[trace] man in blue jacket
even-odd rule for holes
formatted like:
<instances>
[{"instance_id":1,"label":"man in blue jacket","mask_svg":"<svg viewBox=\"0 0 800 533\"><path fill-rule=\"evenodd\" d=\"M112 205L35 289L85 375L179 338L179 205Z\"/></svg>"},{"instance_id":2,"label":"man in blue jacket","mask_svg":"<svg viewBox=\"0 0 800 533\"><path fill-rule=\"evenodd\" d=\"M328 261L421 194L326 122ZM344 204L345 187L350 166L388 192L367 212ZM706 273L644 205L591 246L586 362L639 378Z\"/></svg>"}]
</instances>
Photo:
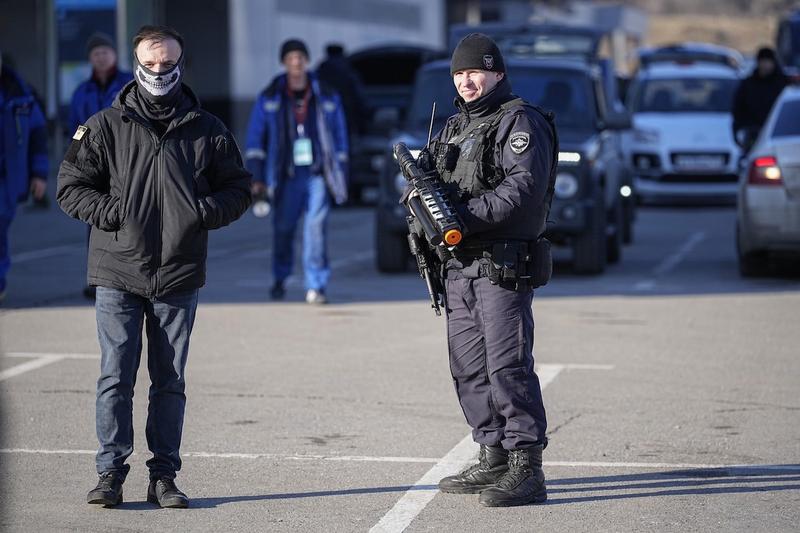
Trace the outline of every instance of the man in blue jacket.
<instances>
[{"instance_id":1,"label":"man in blue jacket","mask_svg":"<svg viewBox=\"0 0 800 533\"><path fill-rule=\"evenodd\" d=\"M73 93L70 110L69 127L67 131L71 134L75 132L78 126L83 124L93 115L103 109L110 107L119 91L134 77L131 72L118 70L116 49L113 42L109 36L102 33L94 33L87 42L87 49L88 59L92 69L91 77L79 85Z\"/></svg>"},{"instance_id":2,"label":"man in blue jacket","mask_svg":"<svg viewBox=\"0 0 800 533\"><path fill-rule=\"evenodd\" d=\"M4 300L6 293L6 276L10 266L10 256L8 236L11 223L15 215L17 203L26 199L29 190L38 201L45 197L46 189L46 179L48 172L47 134L45 117L31 89L13 70L2 64L2 54L0 54L0 303Z\"/></svg>"},{"instance_id":3,"label":"man in blue jacket","mask_svg":"<svg viewBox=\"0 0 800 533\"><path fill-rule=\"evenodd\" d=\"M118 93L133 77L132 73L125 71L118 70L117 61L117 54L112 39L107 35L99 32L94 34L88 39L86 48L89 62L92 68L91 77L79 85L74 92L71 101L69 121L67 132L71 135L94 114L111 106ZM86 286L83 291L85 296L91 300L95 297L95 287ZM87 242L91 227L87 225Z\"/></svg>"},{"instance_id":4,"label":"man in blue jacket","mask_svg":"<svg viewBox=\"0 0 800 533\"><path fill-rule=\"evenodd\" d=\"M331 200L339 205L347 201L347 181L348 146L346 120L338 94L323 87L308 70L309 58L307 47L302 41L291 39L282 44L280 58L286 72L276 77L257 99L250 118L246 146L246 166L253 175L252 193L257 196L267 194L274 206L273 286L271 292L272 299L282 299L285 295L285 281L292 272L294 234L300 217L304 214L303 256L307 303L327 304L326 291L330 274L327 250L327 223Z\"/></svg>"}]
</instances>

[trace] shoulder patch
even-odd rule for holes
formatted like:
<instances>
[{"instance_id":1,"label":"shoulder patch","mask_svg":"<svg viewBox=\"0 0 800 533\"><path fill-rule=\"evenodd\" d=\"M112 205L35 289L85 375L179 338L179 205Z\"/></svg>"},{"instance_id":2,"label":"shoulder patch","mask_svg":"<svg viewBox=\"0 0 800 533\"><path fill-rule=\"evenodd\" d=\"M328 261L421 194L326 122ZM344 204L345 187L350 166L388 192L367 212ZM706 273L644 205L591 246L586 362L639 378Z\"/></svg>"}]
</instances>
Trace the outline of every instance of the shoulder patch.
<instances>
[{"instance_id":1,"label":"shoulder patch","mask_svg":"<svg viewBox=\"0 0 800 533\"><path fill-rule=\"evenodd\" d=\"M83 138L85 134L89 132L89 128L85 126L81 125L79 125L77 129L72 138L75 140L79 141Z\"/></svg>"},{"instance_id":2,"label":"shoulder patch","mask_svg":"<svg viewBox=\"0 0 800 533\"><path fill-rule=\"evenodd\" d=\"M528 147L530 143L530 136L528 132L515 132L510 135L509 140L509 144L512 150L516 154L520 154L524 152Z\"/></svg>"},{"instance_id":3,"label":"shoulder patch","mask_svg":"<svg viewBox=\"0 0 800 533\"><path fill-rule=\"evenodd\" d=\"M86 126L80 125L77 129L67 150L64 156L64 160L72 164L76 164L77 160L77 156L81 146L84 141L88 142L88 138L87 134L90 133L90 129Z\"/></svg>"}]
</instances>

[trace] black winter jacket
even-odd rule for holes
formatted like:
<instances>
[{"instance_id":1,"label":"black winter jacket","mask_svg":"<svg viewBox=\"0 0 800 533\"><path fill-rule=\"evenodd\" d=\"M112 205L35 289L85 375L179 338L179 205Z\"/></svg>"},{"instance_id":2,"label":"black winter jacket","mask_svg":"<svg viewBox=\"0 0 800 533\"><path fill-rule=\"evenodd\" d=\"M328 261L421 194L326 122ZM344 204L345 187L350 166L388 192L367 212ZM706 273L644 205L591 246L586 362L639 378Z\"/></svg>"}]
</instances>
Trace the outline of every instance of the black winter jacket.
<instances>
[{"instance_id":1,"label":"black winter jacket","mask_svg":"<svg viewBox=\"0 0 800 533\"><path fill-rule=\"evenodd\" d=\"M788 78L778 66L772 75L765 77L760 77L756 69L750 76L741 81L735 93L732 112L733 116L733 129L734 135L741 129L748 128L759 130L764 125L775 102L783 90L790 83Z\"/></svg>"},{"instance_id":2,"label":"black winter jacket","mask_svg":"<svg viewBox=\"0 0 800 533\"><path fill-rule=\"evenodd\" d=\"M240 152L232 135L218 118L200 109L199 101L184 84L183 103L161 138L139 108L135 94L137 88L135 80L124 87L112 106L91 117L75 135L59 170L57 202L68 215L91 225L87 278L90 285L116 288L146 297L155 297L201 287L205 281L208 230L225 226L240 217L250 205L250 175L243 167Z\"/></svg>"}]
</instances>

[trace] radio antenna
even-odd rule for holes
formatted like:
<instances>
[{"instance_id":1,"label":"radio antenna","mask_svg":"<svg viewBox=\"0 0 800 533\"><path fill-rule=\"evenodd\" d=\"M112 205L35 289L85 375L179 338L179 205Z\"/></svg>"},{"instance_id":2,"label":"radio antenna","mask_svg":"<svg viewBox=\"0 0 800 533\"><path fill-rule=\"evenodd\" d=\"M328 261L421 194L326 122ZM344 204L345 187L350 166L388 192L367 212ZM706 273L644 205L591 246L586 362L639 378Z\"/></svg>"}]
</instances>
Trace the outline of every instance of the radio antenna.
<instances>
[{"instance_id":1,"label":"radio antenna","mask_svg":"<svg viewBox=\"0 0 800 533\"><path fill-rule=\"evenodd\" d=\"M436 102L434 100L432 107L431 117L430 122L429 129L428 138L426 146L429 146L431 142L433 126L434 126L434 122L436 106Z\"/></svg>"}]
</instances>

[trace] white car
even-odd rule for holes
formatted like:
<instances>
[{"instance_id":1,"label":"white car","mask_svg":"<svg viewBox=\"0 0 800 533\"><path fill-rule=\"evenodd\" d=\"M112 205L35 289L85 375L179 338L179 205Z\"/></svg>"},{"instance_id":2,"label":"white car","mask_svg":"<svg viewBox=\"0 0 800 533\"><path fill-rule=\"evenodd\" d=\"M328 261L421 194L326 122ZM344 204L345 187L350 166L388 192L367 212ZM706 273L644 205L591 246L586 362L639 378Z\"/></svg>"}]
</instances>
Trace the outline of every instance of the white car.
<instances>
[{"instance_id":1,"label":"white car","mask_svg":"<svg viewBox=\"0 0 800 533\"><path fill-rule=\"evenodd\" d=\"M800 88L791 86L785 89L774 105L770 116L742 166L738 187L737 230L737 243L740 271L745 277L767 273L771 256L787 254L800 255Z\"/></svg>"},{"instance_id":2,"label":"white car","mask_svg":"<svg viewBox=\"0 0 800 533\"><path fill-rule=\"evenodd\" d=\"M636 195L643 201L719 200L733 202L735 198L740 150L733 137L731 111L733 96L740 80L740 71L725 65L690 61L651 64L640 71L630 89L628 105L632 115L633 129L627 133L624 142L624 152L633 172Z\"/></svg>"}]
</instances>

